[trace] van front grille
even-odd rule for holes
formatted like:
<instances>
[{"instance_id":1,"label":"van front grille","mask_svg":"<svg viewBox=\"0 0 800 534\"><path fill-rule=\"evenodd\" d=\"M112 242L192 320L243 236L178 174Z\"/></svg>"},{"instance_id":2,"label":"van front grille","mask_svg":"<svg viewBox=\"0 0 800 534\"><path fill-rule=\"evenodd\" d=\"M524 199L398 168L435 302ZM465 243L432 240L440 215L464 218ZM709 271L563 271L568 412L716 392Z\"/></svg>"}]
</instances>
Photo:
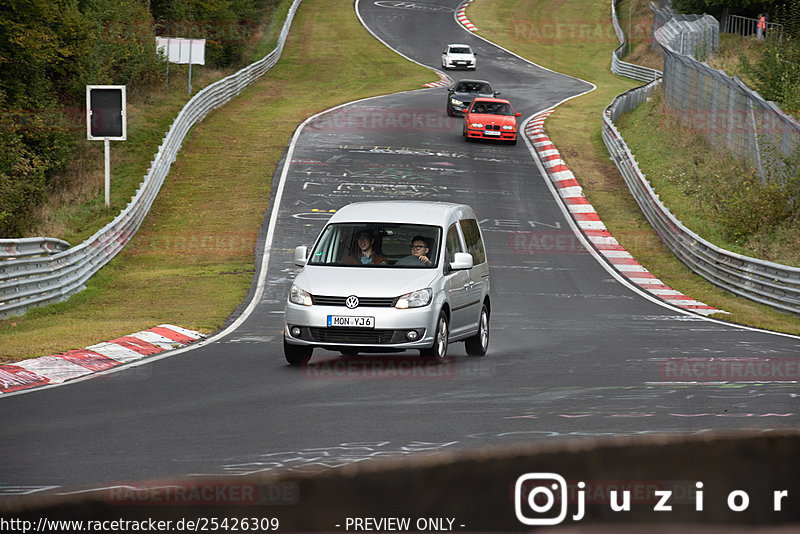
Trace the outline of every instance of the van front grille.
<instances>
[{"instance_id":1,"label":"van front grille","mask_svg":"<svg viewBox=\"0 0 800 534\"><path fill-rule=\"evenodd\" d=\"M358 307L392 307L396 304L397 297L358 297L359 303ZM314 305L335 306L345 306L346 296L332 296L312 295L312 301Z\"/></svg>"}]
</instances>

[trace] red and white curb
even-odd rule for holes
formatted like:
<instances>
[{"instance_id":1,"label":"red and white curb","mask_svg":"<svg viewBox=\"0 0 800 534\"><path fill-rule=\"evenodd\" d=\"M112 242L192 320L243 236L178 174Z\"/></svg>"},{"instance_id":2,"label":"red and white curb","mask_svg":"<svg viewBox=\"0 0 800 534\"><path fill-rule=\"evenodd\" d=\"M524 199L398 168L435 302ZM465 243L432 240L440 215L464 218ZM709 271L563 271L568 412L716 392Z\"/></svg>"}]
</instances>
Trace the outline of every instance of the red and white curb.
<instances>
[{"instance_id":1,"label":"red and white curb","mask_svg":"<svg viewBox=\"0 0 800 534\"><path fill-rule=\"evenodd\" d=\"M456 17L459 22L468 30L475 33L478 29L474 24L470 22L465 13L466 9L473 0L468 0L460 5L456 12Z\"/></svg>"},{"instance_id":2,"label":"red and white curb","mask_svg":"<svg viewBox=\"0 0 800 534\"><path fill-rule=\"evenodd\" d=\"M709 315L717 313L727 313L685 295L665 284L634 259L632 255L621 246L608 230L593 207L583 194L582 188L561 157L559 152L544 132L544 121L554 110L547 110L531 119L526 126L525 133L533 145L549 177L578 227L603 257L619 272L634 284L651 294L677 307L703 315Z\"/></svg>"},{"instance_id":3,"label":"red and white curb","mask_svg":"<svg viewBox=\"0 0 800 534\"><path fill-rule=\"evenodd\" d=\"M453 81L445 74L439 71L440 70L433 69L439 77L441 79L437 82L433 82L424 84L425 87L442 87L449 86Z\"/></svg>"},{"instance_id":4,"label":"red and white curb","mask_svg":"<svg viewBox=\"0 0 800 534\"><path fill-rule=\"evenodd\" d=\"M0 395L50 384L56 384L132 362L143 358L187 345L206 336L198 332L171 325L164 324L139 332L77 350L70 351L55 355L40 357L0 366Z\"/></svg>"}]
</instances>

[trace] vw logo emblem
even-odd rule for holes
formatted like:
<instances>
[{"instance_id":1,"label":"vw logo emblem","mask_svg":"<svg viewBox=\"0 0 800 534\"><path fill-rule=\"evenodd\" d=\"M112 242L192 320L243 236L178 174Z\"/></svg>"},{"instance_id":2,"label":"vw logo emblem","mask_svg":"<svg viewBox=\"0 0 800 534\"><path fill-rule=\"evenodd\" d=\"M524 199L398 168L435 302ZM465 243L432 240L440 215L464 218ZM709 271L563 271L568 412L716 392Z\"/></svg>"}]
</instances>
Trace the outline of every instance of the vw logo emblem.
<instances>
[{"instance_id":1,"label":"vw logo emblem","mask_svg":"<svg viewBox=\"0 0 800 534\"><path fill-rule=\"evenodd\" d=\"M354 295L347 297L345 304L347 308L352 309L358 307L359 303L359 302L358 298Z\"/></svg>"}]
</instances>

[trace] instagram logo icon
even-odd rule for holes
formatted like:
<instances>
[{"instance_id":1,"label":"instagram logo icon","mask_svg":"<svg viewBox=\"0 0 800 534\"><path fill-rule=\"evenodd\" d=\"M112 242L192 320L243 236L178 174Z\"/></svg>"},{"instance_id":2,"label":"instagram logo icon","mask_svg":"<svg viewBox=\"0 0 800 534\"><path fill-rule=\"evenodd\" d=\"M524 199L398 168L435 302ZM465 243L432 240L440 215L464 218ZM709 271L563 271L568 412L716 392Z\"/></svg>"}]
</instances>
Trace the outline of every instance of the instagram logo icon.
<instances>
[{"instance_id":1,"label":"instagram logo icon","mask_svg":"<svg viewBox=\"0 0 800 534\"><path fill-rule=\"evenodd\" d=\"M517 478L514 492L515 510L517 518L521 523L528 525L557 525L565 520L567 512L567 483L563 477L554 473L528 473Z\"/></svg>"}]
</instances>

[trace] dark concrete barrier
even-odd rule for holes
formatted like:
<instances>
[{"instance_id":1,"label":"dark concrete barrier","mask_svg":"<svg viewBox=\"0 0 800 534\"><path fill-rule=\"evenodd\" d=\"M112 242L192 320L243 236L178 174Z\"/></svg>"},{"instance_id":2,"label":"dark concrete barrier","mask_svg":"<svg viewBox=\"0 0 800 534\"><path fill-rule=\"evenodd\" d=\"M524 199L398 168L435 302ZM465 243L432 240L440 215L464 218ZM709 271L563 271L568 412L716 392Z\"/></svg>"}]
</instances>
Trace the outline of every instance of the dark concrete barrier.
<instances>
[{"instance_id":1,"label":"dark concrete barrier","mask_svg":"<svg viewBox=\"0 0 800 534\"><path fill-rule=\"evenodd\" d=\"M92 520L98 531L159 529L158 520L175 531L379 532L430 531L488 532L525 531L563 518L564 528L576 532L737 532L736 525L767 532L800 532L800 430L708 434L698 437L660 435L536 443L499 448L447 452L353 464L314 475L278 471L246 477L159 481L68 496L38 495L0 499L0 521L30 521L33 526L41 520ZM118 521L150 521L146 524L111 524Z\"/></svg>"}]
</instances>

